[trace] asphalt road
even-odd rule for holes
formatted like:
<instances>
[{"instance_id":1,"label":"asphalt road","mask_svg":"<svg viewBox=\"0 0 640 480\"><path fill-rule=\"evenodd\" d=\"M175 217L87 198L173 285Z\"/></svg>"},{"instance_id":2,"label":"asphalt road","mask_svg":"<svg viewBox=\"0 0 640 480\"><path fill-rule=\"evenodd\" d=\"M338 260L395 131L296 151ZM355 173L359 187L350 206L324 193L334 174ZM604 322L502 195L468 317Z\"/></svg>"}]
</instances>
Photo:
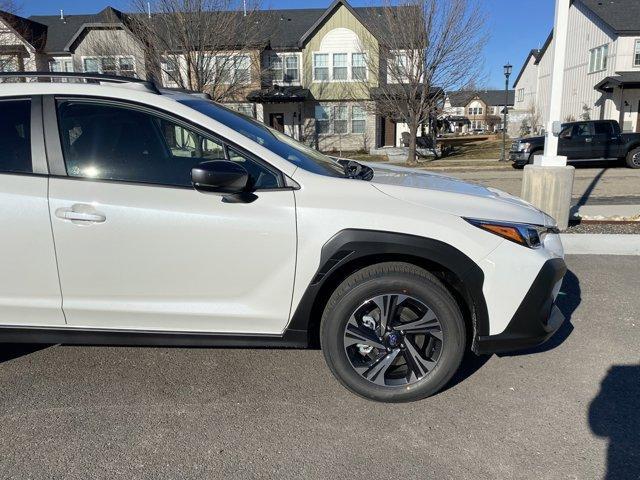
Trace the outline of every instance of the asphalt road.
<instances>
[{"instance_id":1,"label":"asphalt road","mask_svg":"<svg viewBox=\"0 0 640 480\"><path fill-rule=\"evenodd\" d=\"M464 370L446 391L422 402L400 405L376 404L353 396L334 381L323 362L321 352L312 350L267 350L131 348L55 346L41 349L0 346L0 478L67 479L107 478L367 478L464 478L597 479L607 474L609 479L640 479L640 296L640 257L581 257L568 258L570 270L562 290L561 307L571 320L546 346L522 355L467 359Z\"/></svg>"}]
</instances>

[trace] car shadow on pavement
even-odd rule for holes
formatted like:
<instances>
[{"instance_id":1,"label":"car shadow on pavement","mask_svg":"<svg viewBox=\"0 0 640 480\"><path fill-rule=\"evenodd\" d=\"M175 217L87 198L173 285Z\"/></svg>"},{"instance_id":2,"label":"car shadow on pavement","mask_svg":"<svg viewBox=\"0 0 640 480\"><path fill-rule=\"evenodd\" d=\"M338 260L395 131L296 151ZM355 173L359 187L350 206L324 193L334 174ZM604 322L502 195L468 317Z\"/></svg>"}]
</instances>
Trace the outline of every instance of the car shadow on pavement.
<instances>
[{"instance_id":1,"label":"car shadow on pavement","mask_svg":"<svg viewBox=\"0 0 640 480\"><path fill-rule=\"evenodd\" d=\"M518 351L499 354L501 356L516 356L533 354L548 351L556 348L562 344L571 334L574 328L571 322L571 317L581 302L581 293L580 282L578 278L572 271L568 269L564 277L561 289L556 301L556 304L565 316L565 320L562 325L554 335L544 343L536 347Z\"/></svg>"},{"instance_id":2,"label":"car shadow on pavement","mask_svg":"<svg viewBox=\"0 0 640 480\"><path fill-rule=\"evenodd\" d=\"M589 425L593 433L597 436L607 438L608 442L606 480L637 480L640 476L640 365L613 365L602 382L599 393L590 404L588 415Z\"/></svg>"},{"instance_id":3,"label":"car shadow on pavement","mask_svg":"<svg viewBox=\"0 0 640 480\"><path fill-rule=\"evenodd\" d=\"M6 344L0 343L0 364L23 356L31 354L37 351L45 349L52 345L46 344Z\"/></svg>"}]
</instances>

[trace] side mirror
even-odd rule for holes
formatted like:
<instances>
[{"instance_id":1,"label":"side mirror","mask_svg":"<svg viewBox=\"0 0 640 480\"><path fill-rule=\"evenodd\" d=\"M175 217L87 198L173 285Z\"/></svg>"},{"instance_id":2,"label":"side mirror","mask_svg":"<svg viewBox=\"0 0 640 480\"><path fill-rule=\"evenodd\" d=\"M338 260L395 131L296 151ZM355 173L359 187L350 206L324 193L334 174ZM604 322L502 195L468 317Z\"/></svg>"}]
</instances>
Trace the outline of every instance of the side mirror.
<instances>
[{"instance_id":1,"label":"side mirror","mask_svg":"<svg viewBox=\"0 0 640 480\"><path fill-rule=\"evenodd\" d=\"M237 163L225 160L215 160L201 163L191 170L191 177L193 185L196 190L231 195L246 193L249 182L249 175L245 168Z\"/></svg>"}]
</instances>

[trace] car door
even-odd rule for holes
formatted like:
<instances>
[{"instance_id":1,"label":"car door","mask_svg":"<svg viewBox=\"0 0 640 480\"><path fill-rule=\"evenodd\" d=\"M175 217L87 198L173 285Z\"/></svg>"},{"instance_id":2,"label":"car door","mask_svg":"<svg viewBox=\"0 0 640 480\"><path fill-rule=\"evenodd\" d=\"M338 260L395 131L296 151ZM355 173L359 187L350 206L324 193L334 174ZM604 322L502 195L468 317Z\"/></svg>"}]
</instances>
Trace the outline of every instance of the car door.
<instances>
[{"instance_id":1,"label":"car door","mask_svg":"<svg viewBox=\"0 0 640 480\"><path fill-rule=\"evenodd\" d=\"M128 104L70 98L66 99L47 99L46 108L50 117L56 113L60 134L56 156L60 174L50 183L50 206L63 294L63 307L68 323L78 327L261 334L281 333L286 325L290 309L295 266L296 244L295 210L293 191L285 187L281 173L241 149L167 114ZM190 174L192 167L203 161L221 158L242 162L254 180L257 198L251 203L232 203L217 195L198 192L191 185ZM46 122L49 128L55 121Z\"/></svg>"},{"instance_id":2,"label":"car door","mask_svg":"<svg viewBox=\"0 0 640 480\"><path fill-rule=\"evenodd\" d=\"M0 239L0 325L64 325L65 321L61 307L61 296L47 198L48 179L42 127L41 97L0 99L0 224L2 228Z\"/></svg>"},{"instance_id":3,"label":"car door","mask_svg":"<svg viewBox=\"0 0 640 480\"><path fill-rule=\"evenodd\" d=\"M619 155L619 151L621 146L621 140L620 135L615 132L612 123L608 121L594 122L594 137L592 146L593 150L594 158L605 159L617 159Z\"/></svg>"},{"instance_id":4,"label":"car door","mask_svg":"<svg viewBox=\"0 0 640 480\"><path fill-rule=\"evenodd\" d=\"M593 133L593 125L588 122L573 123L564 128L560 135L559 148L559 154L566 156L569 160L588 159L594 158L593 145L594 136Z\"/></svg>"}]
</instances>

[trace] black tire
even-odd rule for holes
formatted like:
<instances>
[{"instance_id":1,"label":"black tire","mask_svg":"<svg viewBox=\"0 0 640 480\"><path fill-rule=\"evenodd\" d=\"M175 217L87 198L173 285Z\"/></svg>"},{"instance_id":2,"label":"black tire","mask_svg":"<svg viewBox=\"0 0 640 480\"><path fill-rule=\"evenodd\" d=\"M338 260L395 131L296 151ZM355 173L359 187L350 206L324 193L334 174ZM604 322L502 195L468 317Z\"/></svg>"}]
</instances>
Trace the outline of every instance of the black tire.
<instances>
[{"instance_id":1,"label":"black tire","mask_svg":"<svg viewBox=\"0 0 640 480\"><path fill-rule=\"evenodd\" d=\"M322 349L327 363L334 376L351 392L368 399L384 402L408 402L431 396L444 387L460 366L465 350L466 337L464 320L457 303L440 281L432 274L411 264L398 262L387 262L366 267L352 274L337 287L327 303L321 320L320 335ZM346 346L349 340L348 323L350 328L358 310L373 304L368 300L381 297L402 299L394 310L397 319L389 323L395 325L384 341L379 333L379 326L367 332L374 335L389 348L390 337L398 332L402 334L401 343L396 343L394 350L373 349L373 364L395 353L396 364L386 367L382 374L383 386L357 372L352 362L354 356L361 355L362 344ZM434 314L441 330L427 333L410 333L399 331L417 318L422 324L425 318L412 317L411 305L425 307L430 316ZM420 369L411 359L430 362L430 369L425 369L421 376L415 375ZM371 321L371 316L383 313L381 308L368 314L367 321ZM420 357L412 356L418 346ZM405 384L385 384L389 382L401 382L407 380ZM438 359L433 361L435 351ZM367 364L364 368L374 369ZM395 315L390 312L389 319ZM406 377L401 376L406 371Z\"/></svg>"},{"instance_id":2,"label":"black tire","mask_svg":"<svg viewBox=\"0 0 640 480\"><path fill-rule=\"evenodd\" d=\"M626 163L629 168L637 169L640 168L640 147L636 147L629 152L626 157Z\"/></svg>"}]
</instances>

